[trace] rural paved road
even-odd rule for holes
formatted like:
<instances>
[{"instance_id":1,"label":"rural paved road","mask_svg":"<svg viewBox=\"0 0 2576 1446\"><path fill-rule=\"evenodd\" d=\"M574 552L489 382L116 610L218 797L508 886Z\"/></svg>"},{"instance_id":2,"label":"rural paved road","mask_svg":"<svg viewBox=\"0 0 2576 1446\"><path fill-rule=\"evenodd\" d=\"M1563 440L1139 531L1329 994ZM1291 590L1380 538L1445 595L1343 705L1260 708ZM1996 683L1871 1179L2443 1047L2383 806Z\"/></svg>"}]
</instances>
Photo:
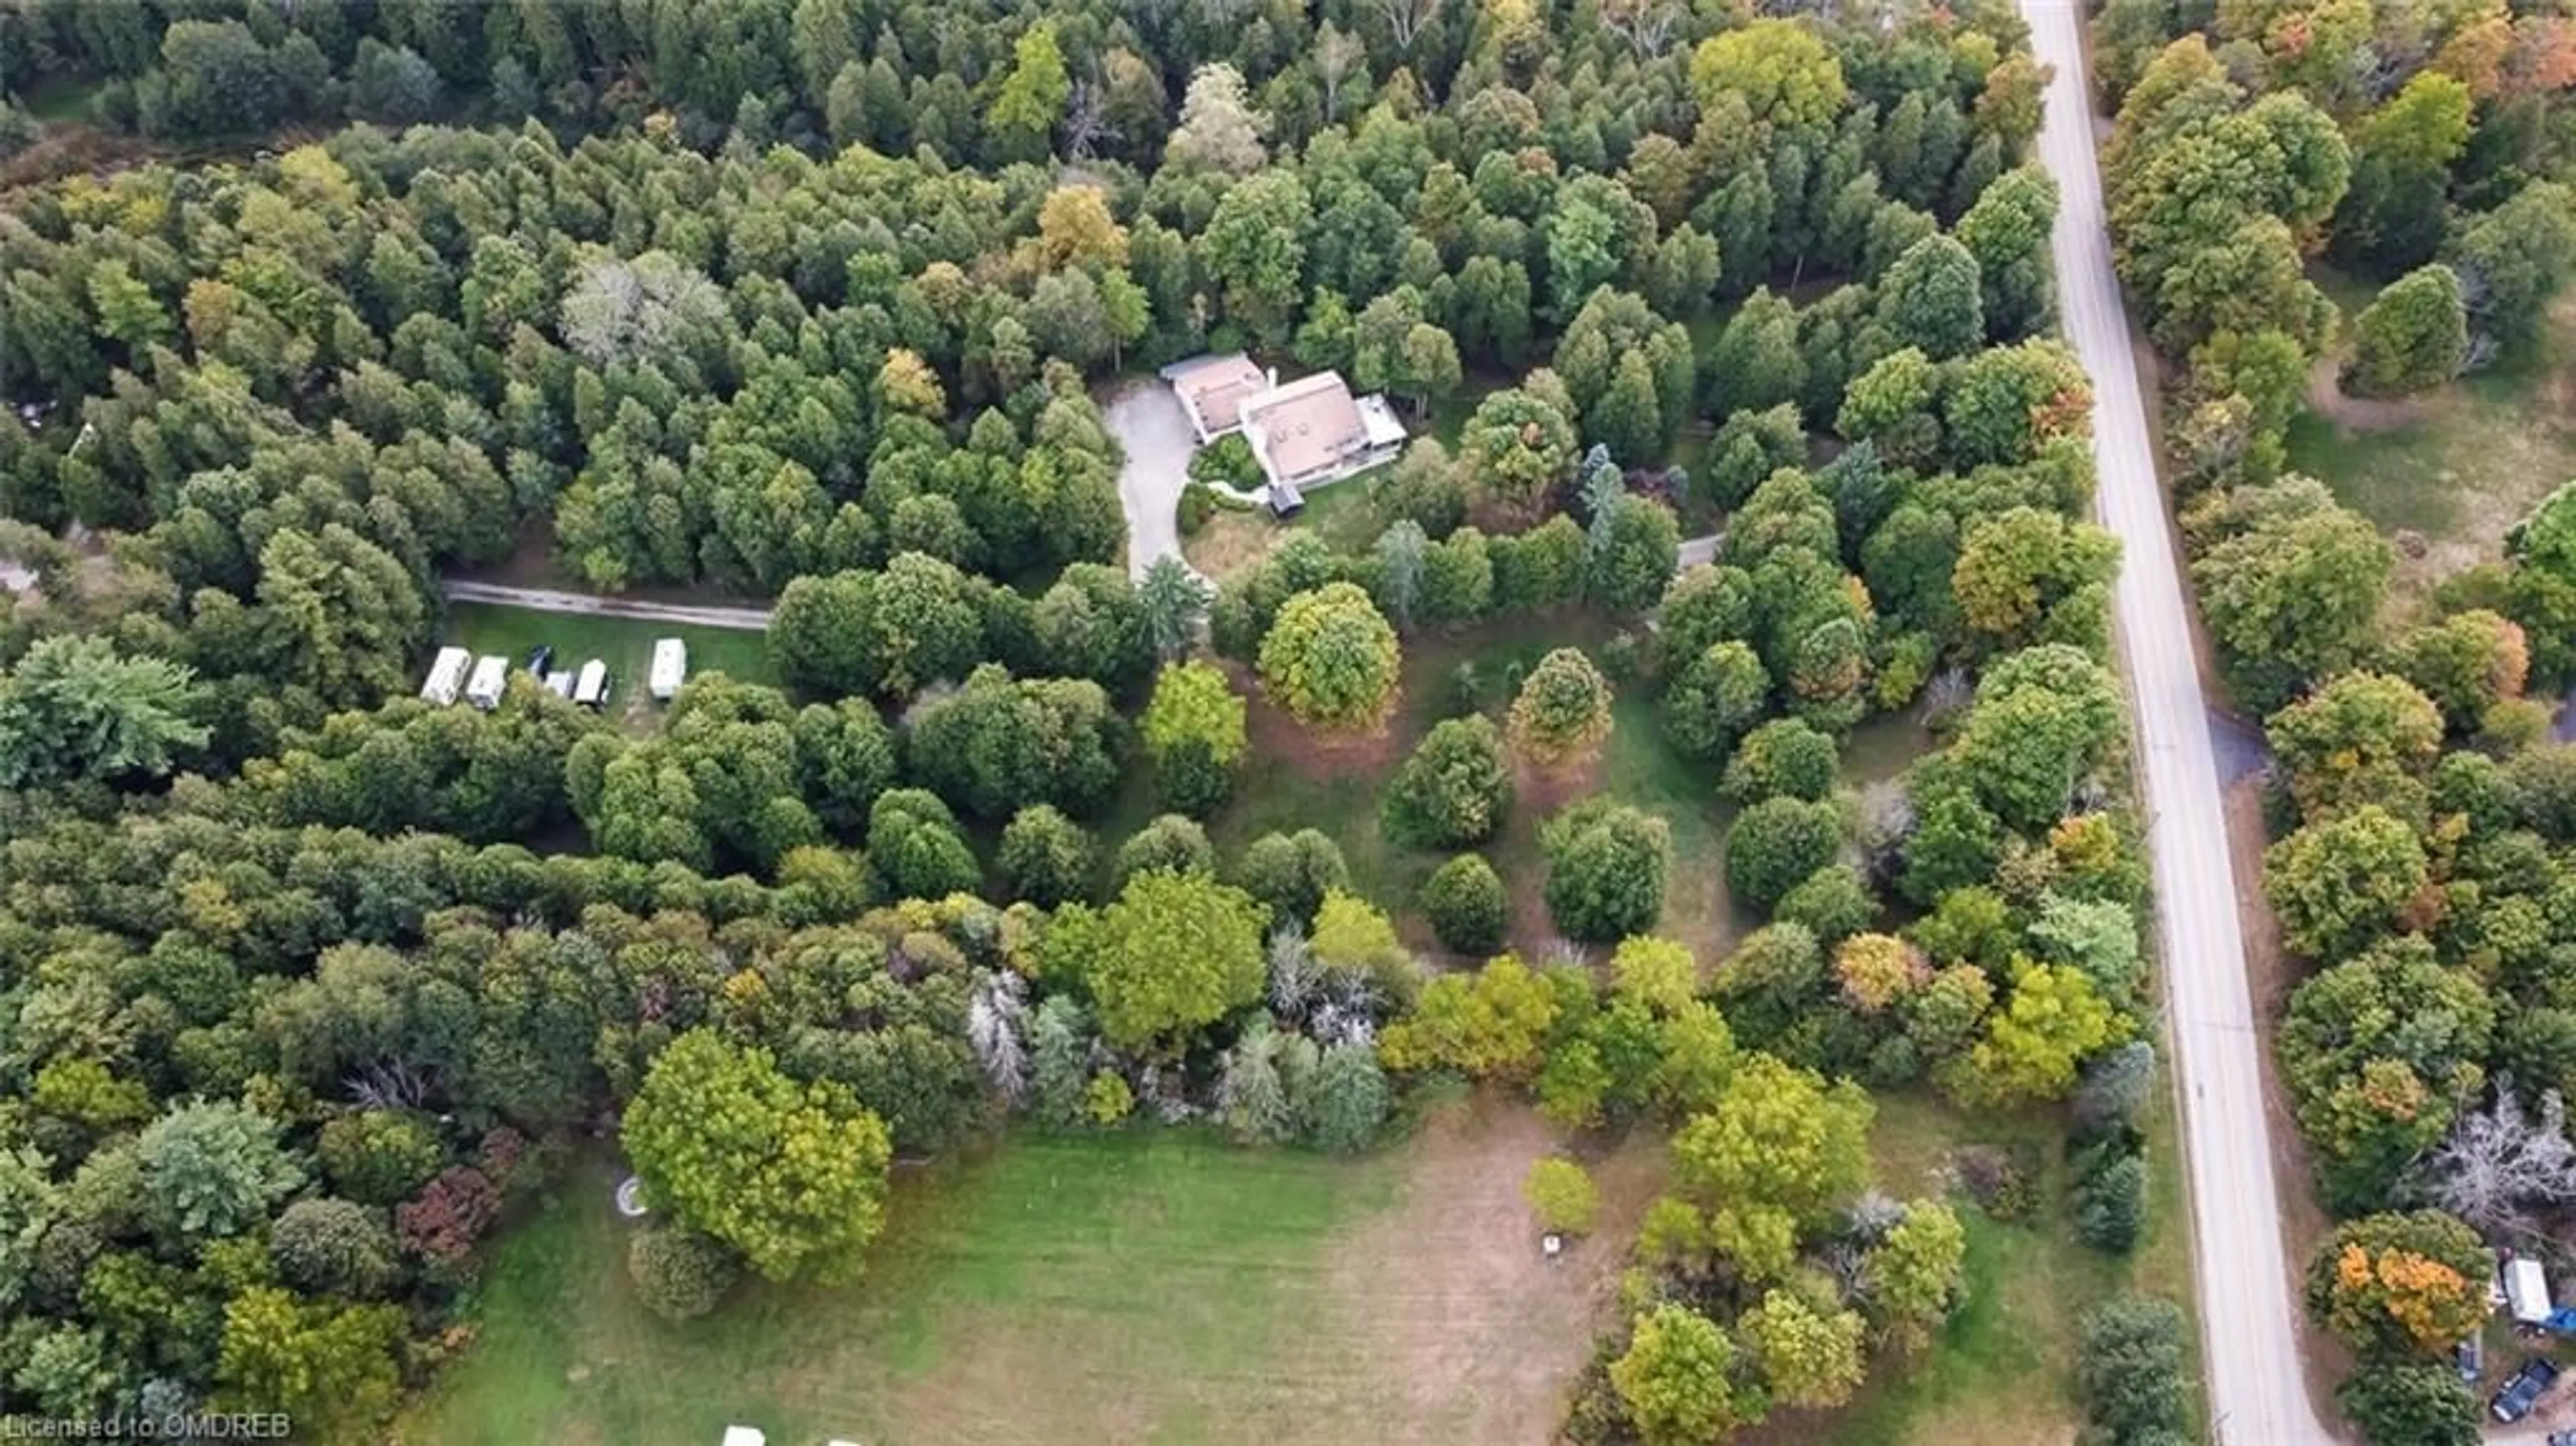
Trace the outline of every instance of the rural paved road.
<instances>
[{"instance_id":1,"label":"rural paved road","mask_svg":"<svg viewBox=\"0 0 2576 1446\"><path fill-rule=\"evenodd\" d=\"M748 631L766 631L772 615L768 609L660 603L636 599L555 590L523 588L451 579L444 584L450 601L502 604L551 612L618 617Z\"/></svg>"},{"instance_id":2,"label":"rural paved road","mask_svg":"<svg viewBox=\"0 0 2576 1446\"><path fill-rule=\"evenodd\" d=\"M2052 67L2039 152L2062 193L2052 244L2065 333L2093 381L2100 516L2125 547L2114 603L2132 691L2179 1091L2181 1095L2212 1435L2223 1446L2323 1446L2335 1439L2320 1422L2306 1392L2258 1050L2260 1045L2239 930L2237 897L2186 597L2155 466L2128 326L2110 256L2078 7L2069 0L2021 0L2039 58Z\"/></svg>"}]
</instances>

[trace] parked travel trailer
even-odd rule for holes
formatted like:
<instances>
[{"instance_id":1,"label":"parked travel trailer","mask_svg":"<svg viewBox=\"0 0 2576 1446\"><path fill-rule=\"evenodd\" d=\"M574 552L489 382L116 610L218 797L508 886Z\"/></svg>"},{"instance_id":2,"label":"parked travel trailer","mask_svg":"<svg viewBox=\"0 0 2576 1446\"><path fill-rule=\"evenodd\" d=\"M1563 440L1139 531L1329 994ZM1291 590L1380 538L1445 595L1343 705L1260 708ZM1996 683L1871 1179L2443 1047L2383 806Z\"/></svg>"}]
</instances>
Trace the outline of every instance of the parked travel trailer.
<instances>
[{"instance_id":1,"label":"parked travel trailer","mask_svg":"<svg viewBox=\"0 0 2576 1446\"><path fill-rule=\"evenodd\" d=\"M549 672L545 677L544 682L547 689L559 697L569 700L573 695L576 682L576 673L568 669Z\"/></svg>"},{"instance_id":2,"label":"parked travel trailer","mask_svg":"<svg viewBox=\"0 0 2576 1446\"><path fill-rule=\"evenodd\" d=\"M2519 1324L2536 1325L2551 1317L2553 1305L2543 1266L2539 1260L2525 1255L2504 1262L2502 1272L2507 1302L2513 1319Z\"/></svg>"},{"instance_id":3,"label":"parked travel trailer","mask_svg":"<svg viewBox=\"0 0 2576 1446\"><path fill-rule=\"evenodd\" d=\"M680 689L687 674L687 656L684 642L677 638L657 639L653 646L648 677L648 690L653 698L660 701L669 701Z\"/></svg>"},{"instance_id":4,"label":"parked travel trailer","mask_svg":"<svg viewBox=\"0 0 2576 1446\"><path fill-rule=\"evenodd\" d=\"M487 711L497 706L505 693L510 666L508 658L501 655L484 655L476 661L465 691L466 699L476 707Z\"/></svg>"},{"instance_id":5,"label":"parked travel trailer","mask_svg":"<svg viewBox=\"0 0 2576 1446\"><path fill-rule=\"evenodd\" d=\"M604 661L595 658L585 662L580 668L573 694L574 701L584 706L601 708L605 706L610 696L612 681Z\"/></svg>"},{"instance_id":6,"label":"parked travel trailer","mask_svg":"<svg viewBox=\"0 0 2576 1446\"><path fill-rule=\"evenodd\" d=\"M457 701L473 663L473 656L464 648L443 646L436 654L420 693L423 700L440 705L451 705Z\"/></svg>"}]
</instances>

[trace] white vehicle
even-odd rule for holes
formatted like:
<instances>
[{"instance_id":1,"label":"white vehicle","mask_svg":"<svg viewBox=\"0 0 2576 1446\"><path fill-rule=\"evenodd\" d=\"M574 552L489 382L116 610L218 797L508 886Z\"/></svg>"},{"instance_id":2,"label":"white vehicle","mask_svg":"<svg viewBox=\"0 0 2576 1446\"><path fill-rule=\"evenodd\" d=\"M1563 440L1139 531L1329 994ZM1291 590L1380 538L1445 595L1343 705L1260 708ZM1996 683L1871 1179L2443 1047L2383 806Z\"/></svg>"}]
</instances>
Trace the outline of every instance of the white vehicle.
<instances>
[{"instance_id":1,"label":"white vehicle","mask_svg":"<svg viewBox=\"0 0 2576 1446\"><path fill-rule=\"evenodd\" d=\"M2513 1318L2518 1324L2535 1325L2549 1318L2554 1308L2544 1270L2540 1260L2522 1255L2504 1263L2502 1274L2508 1305Z\"/></svg>"},{"instance_id":2,"label":"white vehicle","mask_svg":"<svg viewBox=\"0 0 2576 1446\"><path fill-rule=\"evenodd\" d=\"M604 662L595 658L585 662L580 668L572 697L576 703L589 707L602 709L606 704L611 694L611 680Z\"/></svg>"},{"instance_id":3,"label":"white vehicle","mask_svg":"<svg viewBox=\"0 0 2576 1446\"><path fill-rule=\"evenodd\" d=\"M510 669L509 659L500 655L485 655L476 660L465 691L466 700L479 709L488 711L496 707L504 696Z\"/></svg>"},{"instance_id":4,"label":"white vehicle","mask_svg":"<svg viewBox=\"0 0 2576 1446\"><path fill-rule=\"evenodd\" d=\"M558 697L569 700L573 697L576 681L576 674L571 670L550 671L544 678L544 686Z\"/></svg>"},{"instance_id":5,"label":"white vehicle","mask_svg":"<svg viewBox=\"0 0 2576 1446\"><path fill-rule=\"evenodd\" d=\"M657 639L653 646L648 676L648 690L653 699L668 702L680 689L687 675L687 654L684 642L677 638Z\"/></svg>"},{"instance_id":6,"label":"white vehicle","mask_svg":"<svg viewBox=\"0 0 2576 1446\"><path fill-rule=\"evenodd\" d=\"M473 665L473 656L465 649L451 646L439 648L419 694L423 700L443 706L455 703Z\"/></svg>"}]
</instances>

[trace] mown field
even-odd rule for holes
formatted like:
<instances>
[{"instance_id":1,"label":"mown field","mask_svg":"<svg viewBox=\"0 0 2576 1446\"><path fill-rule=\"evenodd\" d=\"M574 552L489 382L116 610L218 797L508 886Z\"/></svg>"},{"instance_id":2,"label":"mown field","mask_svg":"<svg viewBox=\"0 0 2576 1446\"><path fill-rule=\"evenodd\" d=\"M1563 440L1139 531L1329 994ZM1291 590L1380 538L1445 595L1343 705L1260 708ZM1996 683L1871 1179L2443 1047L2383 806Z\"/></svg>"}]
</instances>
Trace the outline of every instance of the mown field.
<instances>
[{"instance_id":1,"label":"mown field","mask_svg":"<svg viewBox=\"0 0 2576 1446\"><path fill-rule=\"evenodd\" d=\"M1657 1148L1645 1138L1585 1150L1606 1193L1604 1230L1552 1264L1538 1256L1517 1184L1552 1135L1524 1106L1485 1095L1445 1105L1409 1140L1360 1161L1237 1148L1202 1134L1152 1130L1085 1136L1014 1135L989 1153L900 1175L890 1227L864 1280L839 1288L746 1286L709 1319L672 1326L639 1305L622 1267L630 1226L610 1208L614 1170L597 1159L572 1172L535 1216L506 1235L484 1274L477 1339L401 1424L408 1446L520 1441L703 1446L733 1422L761 1427L781 1446L808 1446L834 1435L872 1443L1121 1441L1173 1446L1333 1446L1352 1441L1544 1446L1611 1299L1636 1216L1664 1178ZM2082 1309L2124 1282L2188 1299L2188 1258L2169 1111L2156 1120L2154 1224L2134 1263L2103 1258L2070 1239L2054 1127L2044 1120L1972 1121L1921 1094L1881 1097L1873 1142L1885 1187L1902 1195L1942 1192L1954 1149L2025 1142L2044 1159L2030 1218L2003 1224L1968 1208L1967 1303L1930 1353L1910 1367L1881 1366L1852 1407L1833 1414L1786 1413L1744 1438L1758 1446L2033 1446L2070 1441L2080 1421L2070 1371Z\"/></svg>"},{"instance_id":2,"label":"mown field","mask_svg":"<svg viewBox=\"0 0 2576 1446\"><path fill-rule=\"evenodd\" d=\"M630 1225L615 1215L604 1161L576 1171L535 1219L509 1234L486 1271L479 1338L403 1423L404 1443L707 1446L729 1422L760 1426L778 1446L807 1446L833 1435L871 1443L1261 1443L1284 1446L1372 1440L1542 1445L1558 1420L1560 1390L1581 1365L1635 1218L1661 1176L1650 1146L1624 1147L1597 1166L1613 1228L1553 1263L1541 1257L1517 1184L1550 1135L1525 1106L1486 1098L1452 1105L1405 1143L1360 1160L1237 1148L1201 1134L1138 1128L1108 1136L1015 1135L984 1156L903 1174L868 1278L847 1287L743 1288L714 1316L674 1327L637 1303L622 1263Z\"/></svg>"}]
</instances>

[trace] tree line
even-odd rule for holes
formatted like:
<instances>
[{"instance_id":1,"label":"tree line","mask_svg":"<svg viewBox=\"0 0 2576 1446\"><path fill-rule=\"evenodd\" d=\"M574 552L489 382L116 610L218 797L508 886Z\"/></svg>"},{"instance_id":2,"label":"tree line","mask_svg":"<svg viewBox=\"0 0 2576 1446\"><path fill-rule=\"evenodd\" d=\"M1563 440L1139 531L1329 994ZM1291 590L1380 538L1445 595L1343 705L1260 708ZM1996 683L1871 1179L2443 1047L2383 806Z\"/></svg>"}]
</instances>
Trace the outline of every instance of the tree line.
<instances>
[{"instance_id":1,"label":"tree line","mask_svg":"<svg viewBox=\"0 0 2576 1446\"><path fill-rule=\"evenodd\" d=\"M2503 558L2445 578L2421 607L2391 610L2392 545L2318 480L2285 471L2283 433L2344 321L2302 270L2315 253L2386 285L2350 325L2344 387L2378 395L2420 390L2529 349L2576 252L2563 119L2575 36L2562 16L2505 7L2222 6L2213 14L2115 1L2096 23L2098 66L2125 101L2104 158L2118 261L2164 351L2186 361L2167 426L2192 577L2230 691L2262 724L2269 755L2263 884L2285 946L2301 966L2275 1041L2321 1199L2342 1222L2311 1265L2309 1311L2362 1361L2337 1398L2366 1441L2467 1443L2478 1439L2480 1403L2451 1368L2451 1348L2483 1327L2494 1246L2553 1254L2540 1220L2576 1199L2558 1101L2566 1086L2563 784L2570 749L2553 740L2551 698L2569 678L2567 498L2553 495L2510 533Z\"/></svg>"}]
</instances>

